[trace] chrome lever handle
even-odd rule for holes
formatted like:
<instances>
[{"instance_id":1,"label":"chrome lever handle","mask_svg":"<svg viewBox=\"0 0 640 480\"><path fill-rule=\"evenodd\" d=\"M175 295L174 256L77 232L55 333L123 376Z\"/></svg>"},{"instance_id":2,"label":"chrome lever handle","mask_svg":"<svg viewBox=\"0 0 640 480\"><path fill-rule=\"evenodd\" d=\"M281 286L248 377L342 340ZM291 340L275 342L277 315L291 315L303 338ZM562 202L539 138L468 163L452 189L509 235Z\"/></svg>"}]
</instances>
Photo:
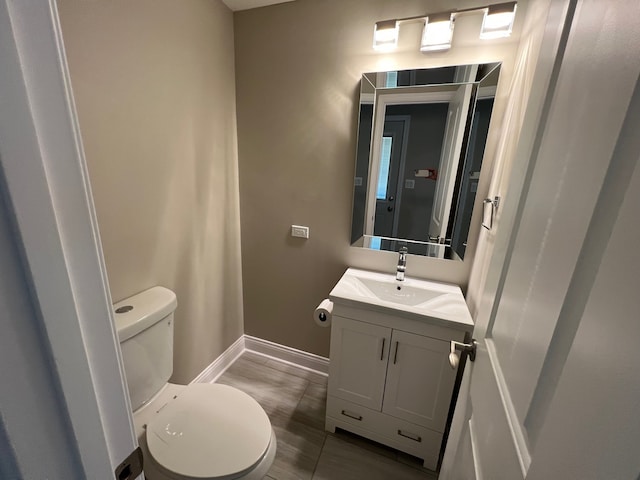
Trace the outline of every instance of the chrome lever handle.
<instances>
[{"instance_id":1,"label":"chrome lever handle","mask_svg":"<svg viewBox=\"0 0 640 480\"><path fill-rule=\"evenodd\" d=\"M450 366L455 370L458 366L460 361L460 357L457 351L467 354L470 361L475 361L477 346L476 340L472 339L471 343L468 344L455 341L450 341L450 349L449 360Z\"/></svg>"}]
</instances>

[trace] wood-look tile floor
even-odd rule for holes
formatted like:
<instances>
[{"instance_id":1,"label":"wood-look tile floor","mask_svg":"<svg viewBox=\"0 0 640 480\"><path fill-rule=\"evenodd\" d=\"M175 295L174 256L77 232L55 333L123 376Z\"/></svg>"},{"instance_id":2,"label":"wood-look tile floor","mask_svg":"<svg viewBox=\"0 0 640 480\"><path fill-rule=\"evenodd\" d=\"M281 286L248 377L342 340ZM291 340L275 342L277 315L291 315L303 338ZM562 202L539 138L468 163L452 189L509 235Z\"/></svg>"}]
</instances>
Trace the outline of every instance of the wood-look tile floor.
<instances>
[{"instance_id":1,"label":"wood-look tile floor","mask_svg":"<svg viewBox=\"0 0 640 480\"><path fill-rule=\"evenodd\" d=\"M327 380L324 376L250 352L245 352L216 382L233 386L246 392L257 400L269 416L277 438L277 451L275 461L264 480L436 480L438 475L421 467L420 460L379 444L342 431L332 434L324 431Z\"/></svg>"}]
</instances>

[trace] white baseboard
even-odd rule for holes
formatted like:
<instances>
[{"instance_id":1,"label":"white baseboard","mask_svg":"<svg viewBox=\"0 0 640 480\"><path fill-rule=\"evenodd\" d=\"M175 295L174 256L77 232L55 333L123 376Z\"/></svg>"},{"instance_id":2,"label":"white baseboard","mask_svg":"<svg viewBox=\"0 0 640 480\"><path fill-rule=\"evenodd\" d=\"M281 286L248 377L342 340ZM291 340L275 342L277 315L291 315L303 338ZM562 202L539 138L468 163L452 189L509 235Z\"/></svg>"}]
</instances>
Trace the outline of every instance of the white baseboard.
<instances>
[{"instance_id":1,"label":"white baseboard","mask_svg":"<svg viewBox=\"0 0 640 480\"><path fill-rule=\"evenodd\" d=\"M307 370L313 371L320 374L327 375L329 371L329 359L324 357L255 337L244 335L239 338L195 378L189 383L213 383L227 370L244 351L249 351Z\"/></svg>"},{"instance_id":2,"label":"white baseboard","mask_svg":"<svg viewBox=\"0 0 640 480\"><path fill-rule=\"evenodd\" d=\"M245 349L287 363L289 363L297 367L327 375L329 371L329 359L324 357L279 344L270 341L247 335L244 335L245 345Z\"/></svg>"},{"instance_id":3,"label":"white baseboard","mask_svg":"<svg viewBox=\"0 0 640 480\"><path fill-rule=\"evenodd\" d=\"M245 350L245 340L244 336L241 336L216 359L207 367L193 380L189 383L214 383L220 375L222 375Z\"/></svg>"}]
</instances>

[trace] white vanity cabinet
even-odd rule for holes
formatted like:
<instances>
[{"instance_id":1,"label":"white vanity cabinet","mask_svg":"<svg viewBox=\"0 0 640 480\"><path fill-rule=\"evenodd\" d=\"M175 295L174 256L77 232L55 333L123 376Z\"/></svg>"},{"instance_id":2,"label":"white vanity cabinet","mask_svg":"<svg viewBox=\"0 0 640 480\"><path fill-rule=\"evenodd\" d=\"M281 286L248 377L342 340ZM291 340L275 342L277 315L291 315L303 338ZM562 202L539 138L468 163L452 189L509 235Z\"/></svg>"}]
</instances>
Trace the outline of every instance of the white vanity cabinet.
<instances>
[{"instance_id":1,"label":"white vanity cabinet","mask_svg":"<svg viewBox=\"0 0 640 480\"><path fill-rule=\"evenodd\" d=\"M446 320L412 315L359 305L352 301L343 301L335 288L331 296L334 303L331 340L326 422L326 429L333 432L338 427L387 445L423 459L425 467L436 470L438 463L457 374L448 361L451 340L464 341L471 330L471 322L458 323ZM460 300L465 303L458 287L446 286L457 289Z\"/></svg>"}]
</instances>

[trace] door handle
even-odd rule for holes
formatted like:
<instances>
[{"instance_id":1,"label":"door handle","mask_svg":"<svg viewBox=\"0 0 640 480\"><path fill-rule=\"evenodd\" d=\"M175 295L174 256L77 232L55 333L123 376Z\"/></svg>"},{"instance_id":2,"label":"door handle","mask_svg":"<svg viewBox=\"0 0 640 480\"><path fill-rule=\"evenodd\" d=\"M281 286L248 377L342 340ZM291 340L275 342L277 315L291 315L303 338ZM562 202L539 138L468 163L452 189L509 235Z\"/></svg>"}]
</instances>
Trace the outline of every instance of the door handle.
<instances>
[{"instance_id":1,"label":"door handle","mask_svg":"<svg viewBox=\"0 0 640 480\"><path fill-rule=\"evenodd\" d=\"M384 337L383 336L382 341L381 353L380 360L382 361L384 358L384 350L386 338Z\"/></svg>"},{"instance_id":2,"label":"door handle","mask_svg":"<svg viewBox=\"0 0 640 480\"><path fill-rule=\"evenodd\" d=\"M393 207L392 206L388 206L387 209L388 212L392 212L393 211Z\"/></svg>"},{"instance_id":3,"label":"door handle","mask_svg":"<svg viewBox=\"0 0 640 480\"><path fill-rule=\"evenodd\" d=\"M455 341L450 341L450 347L449 362L452 369L454 369L458 367L460 361L460 357L457 351L467 354L470 361L475 361L477 347L477 343L475 339L471 339L471 343L468 344Z\"/></svg>"}]
</instances>

